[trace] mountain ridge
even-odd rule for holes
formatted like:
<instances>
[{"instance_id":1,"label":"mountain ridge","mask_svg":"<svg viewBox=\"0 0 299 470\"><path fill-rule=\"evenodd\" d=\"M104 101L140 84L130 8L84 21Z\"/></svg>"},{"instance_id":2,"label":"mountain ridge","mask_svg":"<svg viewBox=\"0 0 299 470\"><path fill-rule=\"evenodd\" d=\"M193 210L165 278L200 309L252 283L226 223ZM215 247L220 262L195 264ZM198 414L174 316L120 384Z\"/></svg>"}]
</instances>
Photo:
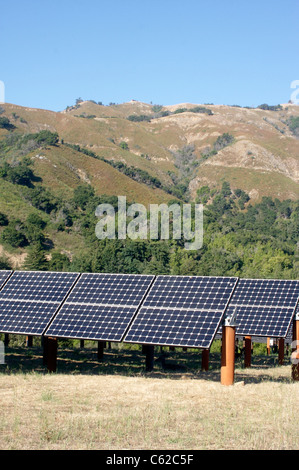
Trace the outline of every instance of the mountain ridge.
<instances>
[{"instance_id":1,"label":"mountain ridge","mask_svg":"<svg viewBox=\"0 0 299 470\"><path fill-rule=\"evenodd\" d=\"M175 162L174 154L191 146L197 166L187 180L191 200L195 200L198 189L206 184L217 188L225 178L235 188L244 189L256 201L265 196L277 197L281 199L295 199L299 197L299 141L289 128L288 121L291 117L299 117L299 106L284 103L278 111L224 105L183 103L163 106L149 104L133 100L122 104L100 105L88 99L59 112L35 108L24 107L7 103L3 104L4 116L8 117L15 127L14 132L27 133L47 130L57 133L62 141L88 149L107 160L120 161L127 165L139 168L158 178L167 186L172 186L175 174L178 181L181 177L180 171ZM201 158L208 148L212 149L216 139L226 133L232 135L234 139L232 143L205 158ZM128 120L134 116L147 116L151 120L135 122ZM210 112L191 112L197 107ZM85 168L78 168L78 172L84 174ZM7 131L0 129L0 135L4 136ZM156 111L160 107L163 113Z\"/></svg>"}]
</instances>

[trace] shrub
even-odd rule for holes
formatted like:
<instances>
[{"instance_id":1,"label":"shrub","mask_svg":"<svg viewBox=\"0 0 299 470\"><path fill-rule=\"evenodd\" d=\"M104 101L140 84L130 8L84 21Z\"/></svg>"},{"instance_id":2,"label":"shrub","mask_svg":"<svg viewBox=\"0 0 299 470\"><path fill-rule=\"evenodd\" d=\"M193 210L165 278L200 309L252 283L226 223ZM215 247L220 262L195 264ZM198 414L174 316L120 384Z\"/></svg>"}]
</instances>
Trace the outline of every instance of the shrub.
<instances>
[{"instance_id":1,"label":"shrub","mask_svg":"<svg viewBox=\"0 0 299 470\"><path fill-rule=\"evenodd\" d=\"M0 226L7 226L8 224L8 219L6 215L0 212Z\"/></svg>"},{"instance_id":2,"label":"shrub","mask_svg":"<svg viewBox=\"0 0 299 470\"><path fill-rule=\"evenodd\" d=\"M2 256L0 259L0 270L11 270L12 268L12 267L8 259L7 258Z\"/></svg>"},{"instance_id":3,"label":"shrub","mask_svg":"<svg viewBox=\"0 0 299 470\"><path fill-rule=\"evenodd\" d=\"M174 114L178 114L183 113L188 111L188 109L186 108L177 108L174 112Z\"/></svg>"},{"instance_id":4,"label":"shrub","mask_svg":"<svg viewBox=\"0 0 299 470\"><path fill-rule=\"evenodd\" d=\"M158 112L162 111L163 107L162 105L156 105L158 104L152 106L152 111L155 113L160 113Z\"/></svg>"},{"instance_id":5,"label":"shrub","mask_svg":"<svg viewBox=\"0 0 299 470\"><path fill-rule=\"evenodd\" d=\"M271 106L267 104L261 104L263 105L259 105L258 108L259 109L273 111L278 111L283 109L281 105L273 105Z\"/></svg>"},{"instance_id":6,"label":"shrub","mask_svg":"<svg viewBox=\"0 0 299 470\"><path fill-rule=\"evenodd\" d=\"M151 121L151 117L147 115L131 115L126 118L130 121L135 122L140 122L145 121L149 122Z\"/></svg>"},{"instance_id":7,"label":"shrub","mask_svg":"<svg viewBox=\"0 0 299 470\"><path fill-rule=\"evenodd\" d=\"M218 151L224 148L234 142L234 138L231 134L227 133L223 133L222 135L217 138L213 146L214 150L217 151Z\"/></svg>"},{"instance_id":8,"label":"shrub","mask_svg":"<svg viewBox=\"0 0 299 470\"><path fill-rule=\"evenodd\" d=\"M120 142L119 146L124 150L129 150L128 144L126 142L122 141L123 142Z\"/></svg>"},{"instance_id":9,"label":"shrub","mask_svg":"<svg viewBox=\"0 0 299 470\"><path fill-rule=\"evenodd\" d=\"M299 117L291 117L289 121L288 120L288 125L292 133L298 137L299 137Z\"/></svg>"},{"instance_id":10,"label":"shrub","mask_svg":"<svg viewBox=\"0 0 299 470\"><path fill-rule=\"evenodd\" d=\"M36 140L38 144L42 144L49 145L53 146L57 144L59 140L59 137L57 132L53 133L47 130L43 130L36 134L34 135Z\"/></svg>"},{"instance_id":11,"label":"shrub","mask_svg":"<svg viewBox=\"0 0 299 470\"><path fill-rule=\"evenodd\" d=\"M9 224L8 226L4 228L3 233L2 231L1 239L3 242L8 244L15 248L24 246L27 242L25 235L19 230L17 230L14 224Z\"/></svg>"},{"instance_id":12,"label":"shrub","mask_svg":"<svg viewBox=\"0 0 299 470\"><path fill-rule=\"evenodd\" d=\"M8 130L14 129L16 127L12 124L11 124L10 120L6 117L0 117L0 128L2 128Z\"/></svg>"},{"instance_id":13,"label":"shrub","mask_svg":"<svg viewBox=\"0 0 299 470\"><path fill-rule=\"evenodd\" d=\"M188 111L195 113L204 113L209 115L213 115L213 112L209 109L201 106L197 106L192 108Z\"/></svg>"}]
</instances>

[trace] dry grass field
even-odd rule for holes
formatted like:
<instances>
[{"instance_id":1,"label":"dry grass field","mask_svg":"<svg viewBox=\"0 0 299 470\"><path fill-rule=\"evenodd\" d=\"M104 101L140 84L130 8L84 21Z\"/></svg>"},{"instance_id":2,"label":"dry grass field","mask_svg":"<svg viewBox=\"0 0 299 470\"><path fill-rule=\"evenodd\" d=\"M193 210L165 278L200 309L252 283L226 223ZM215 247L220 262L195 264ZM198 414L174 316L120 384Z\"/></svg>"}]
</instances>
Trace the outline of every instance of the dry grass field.
<instances>
[{"instance_id":1,"label":"dry grass field","mask_svg":"<svg viewBox=\"0 0 299 470\"><path fill-rule=\"evenodd\" d=\"M299 384L291 381L291 366L287 357L284 366L277 366L276 358L263 356L253 356L252 367L244 370L241 362L236 364L235 385L226 387L220 384L219 355L211 354L210 371L200 372L200 352L177 352L169 360L181 365L181 369L174 371L162 370L157 362L152 373L144 373L144 356L138 350L106 350L104 362L99 363L96 358L96 351L91 349L59 351L57 374L48 374L43 366L40 347L29 350L20 347L8 349L6 356L6 364L0 366L0 450L22 449L43 450L131 450L135 449L150 450L224 450L228 449L257 450L299 450L298 420Z\"/></svg>"}]
</instances>

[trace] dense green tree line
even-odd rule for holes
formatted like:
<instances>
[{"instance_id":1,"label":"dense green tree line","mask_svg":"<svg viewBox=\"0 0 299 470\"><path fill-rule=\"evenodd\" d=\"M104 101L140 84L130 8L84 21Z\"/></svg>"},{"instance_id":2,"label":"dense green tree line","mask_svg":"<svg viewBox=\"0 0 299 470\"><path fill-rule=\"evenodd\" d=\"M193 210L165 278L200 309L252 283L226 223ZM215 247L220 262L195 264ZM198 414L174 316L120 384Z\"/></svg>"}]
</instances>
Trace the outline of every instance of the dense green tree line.
<instances>
[{"instance_id":1,"label":"dense green tree line","mask_svg":"<svg viewBox=\"0 0 299 470\"><path fill-rule=\"evenodd\" d=\"M299 201L281 200L264 197L260 203L252 204L248 195L241 189L232 190L228 182L224 182L220 189L204 186L198 190L196 202L204 204L204 243L201 249L194 251L185 251L184 240L100 240L96 238L95 227L98 221L94 211L99 204L108 203L114 206L117 218L117 196L96 195L94 189L88 184L78 186L69 200L63 200L44 187L35 175L32 161L25 156L34 146L58 145L58 135L45 130L36 134L21 136L11 134L0 142L0 178L18 186L20 196L33 209L25 220L16 219L9 214L0 213L0 241L7 249L24 248L28 253L24 267L26 269L118 272L193 275L238 275L242 277L256 277L299 278ZM183 201L186 194L190 165L195 164L192 148L185 148L177 153L175 161L181 177L173 182L171 192ZM68 238L79 234L84 240L84 251L75 254L71 260L53 248L54 244L48 237L49 229L53 232L65 231ZM161 183L146 172L115 162L109 162L119 170L147 184L159 187ZM216 143L221 147L232 143L232 136L224 133ZM70 146L97 159L101 158L87 150ZM8 260L0 259L0 270L10 266ZM8 160L12 153L18 157Z\"/></svg>"},{"instance_id":2,"label":"dense green tree line","mask_svg":"<svg viewBox=\"0 0 299 470\"><path fill-rule=\"evenodd\" d=\"M28 254L24 268L29 269L78 271L83 272L114 272L191 275L237 275L242 277L285 278L299 278L299 251L298 244L299 222L299 201L282 201L265 197L258 204L250 204L248 195L242 190L232 191L229 184L224 182L220 191L206 187L198 191L198 202L209 201L204 207L204 246L198 251L187 251L184 247L184 240L122 240L96 239L95 227L98 220L95 216L95 210L98 204L106 202L114 206L117 214L117 196L96 196L92 187L88 185L77 186L71 201L57 201L50 212L52 220L59 219L55 230L67 230L71 238L73 225L84 239L85 250L81 253L76 253L71 261L66 255L47 247L45 231L46 225L44 219L32 213L25 222L10 219L9 214L0 214L0 222L2 226L1 241L7 245L28 247ZM39 205L40 210L47 213L48 207ZM54 200L54 196L49 193L49 197Z\"/></svg>"}]
</instances>

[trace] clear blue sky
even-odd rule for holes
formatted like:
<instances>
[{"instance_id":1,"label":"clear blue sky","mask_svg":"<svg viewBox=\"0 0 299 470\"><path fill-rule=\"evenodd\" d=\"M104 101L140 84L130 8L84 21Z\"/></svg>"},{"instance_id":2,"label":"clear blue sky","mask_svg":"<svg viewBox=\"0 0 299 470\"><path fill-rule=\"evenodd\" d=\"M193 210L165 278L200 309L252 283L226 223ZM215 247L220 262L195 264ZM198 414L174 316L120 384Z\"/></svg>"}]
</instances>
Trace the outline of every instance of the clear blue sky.
<instances>
[{"instance_id":1,"label":"clear blue sky","mask_svg":"<svg viewBox=\"0 0 299 470\"><path fill-rule=\"evenodd\" d=\"M111 102L122 103L133 99L156 104L199 103L234 104L256 106L263 103L276 104L289 101L291 93L290 85L293 80L299 80L299 2L294 0L66 0L0 0L0 80L5 83L5 97L7 102L26 106L49 109L57 111L75 103L76 98L93 99L107 104Z\"/></svg>"}]
</instances>

